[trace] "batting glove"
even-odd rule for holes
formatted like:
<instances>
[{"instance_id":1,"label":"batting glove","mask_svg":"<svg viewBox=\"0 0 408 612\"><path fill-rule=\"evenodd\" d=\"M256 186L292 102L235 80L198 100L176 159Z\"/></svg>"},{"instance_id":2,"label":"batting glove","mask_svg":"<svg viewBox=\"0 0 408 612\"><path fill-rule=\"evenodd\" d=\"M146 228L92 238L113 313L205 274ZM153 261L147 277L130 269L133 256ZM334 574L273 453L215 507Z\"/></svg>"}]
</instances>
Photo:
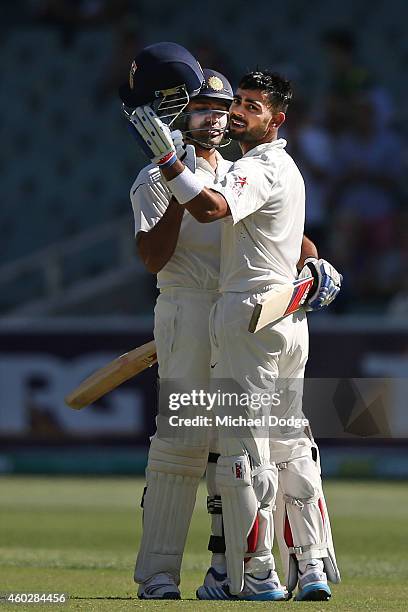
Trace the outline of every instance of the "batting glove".
<instances>
[{"instance_id":1,"label":"batting glove","mask_svg":"<svg viewBox=\"0 0 408 612\"><path fill-rule=\"evenodd\" d=\"M316 288L314 292L308 299L305 308L308 311L316 311L327 307L337 296L340 290L343 278L330 263L323 259L318 259L311 257L305 260L305 264L299 276L312 273L315 280L313 288Z\"/></svg>"},{"instance_id":2,"label":"batting glove","mask_svg":"<svg viewBox=\"0 0 408 612\"><path fill-rule=\"evenodd\" d=\"M194 173L196 168L196 154L195 149L193 145L185 145L182 133L180 130L175 130L171 132L171 136L176 149L176 152L179 159Z\"/></svg>"},{"instance_id":3,"label":"batting glove","mask_svg":"<svg viewBox=\"0 0 408 612\"><path fill-rule=\"evenodd\" d=\"M172 139L170 130L168 126L162 122L149 105L136 108L129 117L130 128L138 143L141 148L154 164L163 167L172 165L177 159L176 149Z\"/></svg>"}]
</instances>

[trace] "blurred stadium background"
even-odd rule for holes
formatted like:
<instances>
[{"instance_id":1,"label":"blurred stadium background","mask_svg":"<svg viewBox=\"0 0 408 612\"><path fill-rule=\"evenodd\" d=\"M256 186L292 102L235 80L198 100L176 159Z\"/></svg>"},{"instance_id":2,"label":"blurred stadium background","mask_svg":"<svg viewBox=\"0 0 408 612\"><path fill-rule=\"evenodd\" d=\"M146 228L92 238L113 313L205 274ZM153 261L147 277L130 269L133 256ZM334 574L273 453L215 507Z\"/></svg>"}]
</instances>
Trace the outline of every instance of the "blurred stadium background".
<instances>
[{"instance_id":1,"label":"blurred stadium background","mask_svg":"<svg viewBox=\"0 0 408 612\"><path fill-rule=\"evenodd\" d=\"M407 194L408 146L406 65L408 60L407 5L403 0L286 1L281 3L256 0L245 6L231 0L184 4L179 9L167 2L111 0L17 0L1 4L0 169L0 473L7 475L142 475L148 441L154 427L155 373L153 368L79 414L65 407L63 396L95 368L151 338L155 283L135 258L129 188L139 169L146 163L129 136L120 112L116 86L126 79L130 61L140 47L167 39L188 46L204 66L222 70L235 85L242 73L257 66L279 69L294 81L296 99L287 116L288 147L304 173L308 193L306 233L318 243L320 254L334 263L345 277L342 294L327 313L310 315L311 347L308 375L314 378L353 380L327 409L337 411L346 435L320 437L324 476L329 477L407 479L408 414L406 408L408 361L408 227ZM25 480L3 479L5 495L14 492L16 508L24 506L25 493L36 496ZM385 381L388 401L376 403L375 381ZM22 535L13 509L7 516L14 515L16 541ZM44 505L52 498L51 484L47 484ZM386 517L386 491L381 516ZM362 391L370 379L368 396Z\"/></svg>"}]
</instances>

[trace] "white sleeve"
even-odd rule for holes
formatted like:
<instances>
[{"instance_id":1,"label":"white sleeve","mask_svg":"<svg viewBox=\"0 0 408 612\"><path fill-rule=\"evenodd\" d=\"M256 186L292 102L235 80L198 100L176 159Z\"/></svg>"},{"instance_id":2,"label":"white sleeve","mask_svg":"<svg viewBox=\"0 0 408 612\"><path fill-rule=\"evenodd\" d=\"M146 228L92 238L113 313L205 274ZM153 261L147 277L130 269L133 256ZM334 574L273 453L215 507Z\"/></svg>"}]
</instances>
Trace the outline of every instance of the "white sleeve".
<instances>
[{"instance_id":1,"label":"white sleeve","mask_svg":"<svg viewBox=\"0 0 408 612\"><path fill-rule=\"evenodd\" d=\"M226 173L223 179L210 188L224 195L230 209L233 222L235 224L260 209L270 201L275 187L277 187L276 174L276 168L270 158L266 160L262 158L243 158L234 163L230 171Z\"/></svg>"},{"instance_id":2,"label":"white sleeve","mask_svg":"<svg viewBox=\"0 0 408 612\"><path fill-rule=\"evenodd\" d=\"M158 168L153 166L146 166L139 174L132 186L130 192L130 197L134 215L135 231L135 235L140 231L148 231L160 220L164 213L171 198L171 194Z\"/></svg>"}]
</instances>

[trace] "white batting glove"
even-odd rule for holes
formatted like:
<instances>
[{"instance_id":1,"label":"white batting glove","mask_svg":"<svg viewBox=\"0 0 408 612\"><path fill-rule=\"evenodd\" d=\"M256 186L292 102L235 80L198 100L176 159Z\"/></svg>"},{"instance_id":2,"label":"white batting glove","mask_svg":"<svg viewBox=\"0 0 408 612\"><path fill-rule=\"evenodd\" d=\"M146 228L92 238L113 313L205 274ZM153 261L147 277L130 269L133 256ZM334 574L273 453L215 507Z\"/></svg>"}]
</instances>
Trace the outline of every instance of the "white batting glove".
<instances>
[{"instance_id":1,"label":"white batting glove","mask_svg":"<svg viewBox=\"0 0 408 612\"><path fill-rule=\"evenodd\" d=\"M142 149L155 165L162 167L172 165L177 159L176 149L172 139L170 130L168 126L162 122L149 105L136 108L129 117L132 133L135 137L139 145Z\"/></svg>"},{"instance_id":2,"label":"white batting glove","mask_svg":"<svg viewBox=\"0 0 408 612\"><path fill-rule=\"evenodd\" d=\"M337 296L340 290L343 278L330 263L323 259L318 259L311 257L305 260L304 266L299 276L312 274L315 280L313 288L316 287L315 291L308 299L306 303L305 310L310 311L320 310L327 307Z\"/></svg>"},{"instance_id":3,"label":"white batting glove","mask_svg":"<svg viewBox=\"0 0 408 612\"><path fill-rule=\"evenodd\" d=\"M175 130L171 132L171 136L176 149L177 156L194 174L196 167L196 154L195 149L193 145L185 145L182 133L180 130Z\"/></svg>"}]
</instances>

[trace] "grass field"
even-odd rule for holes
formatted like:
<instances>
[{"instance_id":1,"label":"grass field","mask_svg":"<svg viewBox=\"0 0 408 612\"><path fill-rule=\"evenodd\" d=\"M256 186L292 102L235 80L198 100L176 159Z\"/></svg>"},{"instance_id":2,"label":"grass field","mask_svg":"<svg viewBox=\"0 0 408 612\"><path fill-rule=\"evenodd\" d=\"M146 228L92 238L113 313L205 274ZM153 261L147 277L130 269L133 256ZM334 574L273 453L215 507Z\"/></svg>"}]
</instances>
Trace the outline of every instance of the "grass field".
<instances>
[{"instance_id":1,"label":"grass field","mask_svg":"<svg viewBox=\"0 0 408 612\"><path fill-rule=\"evenodd\" d=\"M184 601L172 602L143 602L136 599L132 575L135 555L140 534L141 514L139 504L143 483L140 479L99 479L1 477L0 485L0 591L69 593L70 599L67 604L30 605L2 604L0 610L118 610L209 611L266 610L272 606L293 607L317 611L328 609L344 612L358 610L381 611L408 610L408 487L406 483L353 482L329 482L326 487L326 494L331 511L338 558L343 577L343 583L334 587L332 601L323 603L197 602L194 598L195 589L202 579L208 563L207 543L208 531L208 517L205 510L205 490L201 487L183 565L182 590Z\"/></svg>"}]
</instances>

